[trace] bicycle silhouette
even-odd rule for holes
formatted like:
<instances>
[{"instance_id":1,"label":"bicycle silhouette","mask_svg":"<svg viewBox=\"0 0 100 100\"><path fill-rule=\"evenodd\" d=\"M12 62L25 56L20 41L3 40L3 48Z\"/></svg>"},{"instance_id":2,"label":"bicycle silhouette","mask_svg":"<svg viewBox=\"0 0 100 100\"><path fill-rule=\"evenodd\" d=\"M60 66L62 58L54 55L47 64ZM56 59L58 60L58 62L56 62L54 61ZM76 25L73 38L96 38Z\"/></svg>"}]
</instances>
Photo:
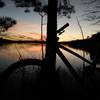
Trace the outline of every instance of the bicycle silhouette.
<instances>
[{"instance_id":1,"label":"bicycle silhouette","mask_svg":"<svg viewBox=\"0 0 100 100\"><path fill-rule=\"evenodd\" d=\"M11 74L15 71L19 69L20 70L23 72L25 72L25 67L26 69L28 65L29 66L33 68L30 70L33 70L35 72L40 72L43 67L45 62L45 58L42 60L38 59L34 59L30 58L28 59L23 59L15 63L10 66L2 73L0 77L2 81L3 80L7 80ZM94 64L95 63L91 62L78 54L66 47L65 47L58 42L59 38L58 36L62 34L63 33L65 28L69 26L69 24L67 23L59 29L57 31L57 37L56 39L57 43L56 48L56 52L58 55L62 60L68 68L71 73L74 77L79 83L83 84L82 80L81 79L70 63L64 55L60 49L60 48L70 53L86 62L93 66ZM94 66L92 69L94 70L93 68L95 68ZM53 51L51 50L50 50L51 52Z\"/></svg>"},{"instance_id":2,"label":"bicycle silhouette","mask_svg":"<svg viewBox=\"0 0 100 100\"><path fill-rule=\"evenodd\" d=\"M17 96L18 98L19 96L18 97L18 93L22 98L22 94L25 95L28 95L24 93L26 93L25 87L28 86L30 86L30 89L26 91L30 91L29 92L29 95L33 93L36 95L30 97L32 97L36 96L37 99L39 93L39 96L42 92L43 88L41 89L37 89L38 85L38 83L40 86L41 84L42 83L39 84L40 80L39 82L38 80L39 78L44 72L43 72L45 68L46 59L45 58L41 60L39 59L30 58L26 59L23 59L16 62L10 66L4 71L1 73L0 78L0 82L1 90L4 96L3 97L5 96L5 92L7 92L5 90L6 86L10 88L8 89L7 94L10 94L11 95L12 98L12 94L13 92L14 98L15 96L16 91L15 93L16 90L17 91ZM87 87L85 83L84 82L84 81L78 74L66 57L64 55L60 49L60 48L70 53L86 62L91 65L93 66L88 70L92 69L92 72L94 72L95 67L95 63L88 60L81 56L75 52L66 47L58 42L59 38L58 36L62 34L63 33L65 28L69 26L69 24L67 23L59 29L58 28L57 33L56 42L57 40L56 49L56 53L61 59L69 70L79 85L86 90L87 90ZM57 96L59 92L58 86L55 90L56 90L57 94L56 92ZM30 85L31 81L33 83L32 88ZM53 51L51 50L54 48L51 48L50 53L50 55ZM20 92L20 88L19 84L20 84L22 89L21 90ZM9 91L13 90L14 90L15 91L10 93ZM18 91L16 89L16 88L18 84ZM91 93L90 91L91 91L90 89L89 92L87 93ZM49 94L45 92L45 94L46 94L48 95ZM19 83L17 82L21 81L21 83ZM30 74L30 73L32 73L31 77ZM45 84L47 83L43 83L42 85ZM56 82L54 87L55 88L56 84ZM26 83L30 83L28 84L26 85ZM14 89L10 89L13 87ZM54 78L53 82L55 80ZM37 81L36 82L36 83L33 82ZM59 83L58 81L57 84ZM34 86L36 85L37 87ZM9 85L10 83L10 87ZM61 89L60 91L62 91ZM40 90L40 94L39 92ZM16 80L18 81L15 81ZM31 91L33 92L30 92ZM54 93L55 95L55 92ZM19 98L18 99L19 100Z\"/></svg>"}]
</instances>

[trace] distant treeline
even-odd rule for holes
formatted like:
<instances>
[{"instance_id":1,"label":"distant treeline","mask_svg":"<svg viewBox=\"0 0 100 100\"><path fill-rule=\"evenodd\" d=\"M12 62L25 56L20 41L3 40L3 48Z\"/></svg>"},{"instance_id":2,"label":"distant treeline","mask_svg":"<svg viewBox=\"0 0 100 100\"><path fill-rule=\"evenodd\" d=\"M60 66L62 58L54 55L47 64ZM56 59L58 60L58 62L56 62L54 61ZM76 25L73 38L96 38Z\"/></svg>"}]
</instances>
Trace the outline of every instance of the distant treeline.
<instances>
[{"instance_id":1,"label":"distant treeline","mask_svg":"<svg viewBox=\"0 0 100 100\"><path fill-rule=\"evenodd\" d=\"M0 38L0 42L1 44L10 43L41 43L41 41L37 40L11 40ZM45 41L42 42L45 43Z\"/></svg>"},{"instance_id":2,"label":"distant treeline","mask_svg":"<svg viewBox=\"0 0 100 100\"><path fill-rule=\"evenodd\" d=\"M97 48L100 43L100 32L96 32L98 33L92 35L89 39L89 36L87 39L81 40L75 40L67 42L62 42L62 43L74 48L82 49L95 48L93 47Z\"/></svg>"}]
</instances>

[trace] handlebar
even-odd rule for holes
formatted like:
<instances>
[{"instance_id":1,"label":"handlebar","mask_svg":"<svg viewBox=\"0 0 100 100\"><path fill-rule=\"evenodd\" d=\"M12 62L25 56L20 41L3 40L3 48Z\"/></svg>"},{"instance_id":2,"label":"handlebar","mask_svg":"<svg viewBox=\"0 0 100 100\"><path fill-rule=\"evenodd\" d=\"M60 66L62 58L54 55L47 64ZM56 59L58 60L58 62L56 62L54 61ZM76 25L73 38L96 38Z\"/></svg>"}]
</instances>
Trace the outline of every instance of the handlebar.
<instances>
[{"instance_id":1,"label":"handlebar","mask_svg":"<svg viewBox=\"0 0 100 100\"><path fill-rule=\"evenodd\" d=\"M59 33L59 35L64 32L64 29L69 26L69 23L66 23L66 24L61 27L61 28L57 30L57 33Z\"/></svg>"}]
</instances>

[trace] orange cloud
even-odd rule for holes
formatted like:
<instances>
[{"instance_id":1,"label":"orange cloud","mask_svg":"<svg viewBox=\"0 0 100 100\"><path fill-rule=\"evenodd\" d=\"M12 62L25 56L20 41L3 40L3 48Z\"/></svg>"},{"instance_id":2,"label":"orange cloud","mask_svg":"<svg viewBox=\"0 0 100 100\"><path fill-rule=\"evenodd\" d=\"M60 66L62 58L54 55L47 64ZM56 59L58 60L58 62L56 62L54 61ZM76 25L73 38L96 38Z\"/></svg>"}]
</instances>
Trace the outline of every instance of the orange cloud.
<instances>
[{"instance_id":1,"label":"orange cloud","mask_svg":"<svg viewBox=\"0 0 100 100\"><path fill-rule=\"evenodd\" d=\"M9 32L17 33L21 33L32 32L40 33L40 25L39 24L35 24L28 22L17 22L17 24L13 27L9 29Z\"/></svg>"}]
</instances>

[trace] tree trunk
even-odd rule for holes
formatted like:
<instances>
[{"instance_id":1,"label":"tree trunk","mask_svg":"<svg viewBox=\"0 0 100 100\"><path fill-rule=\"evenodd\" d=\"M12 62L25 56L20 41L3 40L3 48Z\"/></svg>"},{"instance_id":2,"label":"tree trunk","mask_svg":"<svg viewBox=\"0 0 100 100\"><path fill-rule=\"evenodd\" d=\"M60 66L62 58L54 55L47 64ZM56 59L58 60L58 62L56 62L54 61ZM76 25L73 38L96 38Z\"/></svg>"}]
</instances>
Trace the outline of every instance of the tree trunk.
<instances>
[{"instance_id":1,"label":"tree trunk","mask_svg":"<svg viewBox=\"0 0 100 100\"><path fill-rule=\"evenodd\" d=\"M46 62L46 68L47 72L51 75L52 74L55 72L55 68L56 54L56 37L57 23L57 0L49 0L48 3L48 16L47 31L47 37L46 52L46 56L45 54Z\"/></svg>"}]
</instances>

